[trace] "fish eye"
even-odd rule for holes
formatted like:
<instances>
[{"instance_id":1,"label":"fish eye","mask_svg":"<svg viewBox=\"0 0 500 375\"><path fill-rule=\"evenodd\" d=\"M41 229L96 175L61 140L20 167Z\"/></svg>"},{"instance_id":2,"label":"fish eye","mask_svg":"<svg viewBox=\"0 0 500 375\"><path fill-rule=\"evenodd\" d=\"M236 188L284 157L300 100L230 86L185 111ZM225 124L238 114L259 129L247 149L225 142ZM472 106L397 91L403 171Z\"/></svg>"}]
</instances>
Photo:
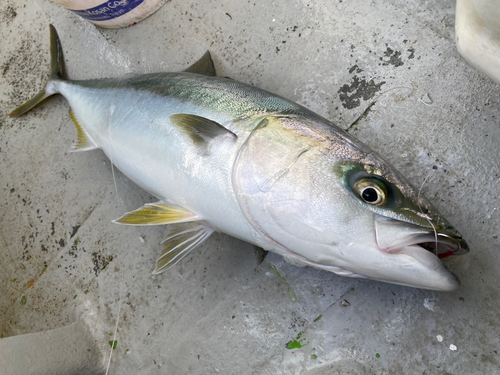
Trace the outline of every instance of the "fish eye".
<instances>
[{"instance_id":1,"label":"fish eye","mask_svg":"<svg viewBox=\"0 0 500 375\"><path fill-rule=\"evenodd\" d=\"M386 203L387 199L387 195L386 191L383 186L379 183L368 179L364 179L357 182L354 187L360 198L365 202L372 205L380 206Z\"/></svg>"}]
</instances>

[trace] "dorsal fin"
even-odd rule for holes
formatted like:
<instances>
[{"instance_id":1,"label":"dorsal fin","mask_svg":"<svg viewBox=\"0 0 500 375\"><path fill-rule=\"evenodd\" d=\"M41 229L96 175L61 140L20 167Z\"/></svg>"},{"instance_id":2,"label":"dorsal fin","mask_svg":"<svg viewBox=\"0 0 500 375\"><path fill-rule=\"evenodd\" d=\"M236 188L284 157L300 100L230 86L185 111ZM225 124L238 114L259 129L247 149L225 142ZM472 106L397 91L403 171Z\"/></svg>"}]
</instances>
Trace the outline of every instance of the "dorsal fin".
<instances>
[{"instance_id":1,"label":"dorsal fin","mask_svg":"<svg viewBox=\"0 0 500 375\"><path fill-rule=\"evenodd\" d=\"M216 76L216 71L209 51L207 51L202 57L188 68L184 70L184 72L193 73L209 76Z\"/></svg>"},{"instance_id":2,"label":"dorsal fin","mask_svg":"<svg viewBox=\"0 0 500 375\"><path fill-rule=\"evenodd\" d=\"M200 116L189 114L175 114L170 116L170 119L174 125L176 125L181 132L186 135L194 142L196 146L202 147L206 147L208 142L219 136L230 135L234 140L238 137L232 132L216 122Z\"/></svg>"}]
</instances>

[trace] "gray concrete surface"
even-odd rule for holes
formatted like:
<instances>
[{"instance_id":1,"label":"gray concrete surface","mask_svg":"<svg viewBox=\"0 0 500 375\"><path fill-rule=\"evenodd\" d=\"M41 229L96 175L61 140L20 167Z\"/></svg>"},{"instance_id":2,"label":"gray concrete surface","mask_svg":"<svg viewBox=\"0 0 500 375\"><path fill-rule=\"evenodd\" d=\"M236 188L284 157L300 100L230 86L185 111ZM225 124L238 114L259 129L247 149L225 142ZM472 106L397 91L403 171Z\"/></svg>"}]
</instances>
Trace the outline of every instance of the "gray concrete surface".
<instances>
[{"instance_id":1,"label":"gray concrete surface","mask_svg":"<svg viewBox=\"0 0 500 375\"><path fill-rule=\"evenodd\" d=\"M71 324L63 327L47 331L3 338L0 342L0 366L2 374L23 375L29 374L44 375L66 375L70 374L87 375L93 375L102 372L102 354L95 343L95 339L83 321L79 320Z\"/></svg>"},{"instance_id":2,"label":"gray concrete surface","mask_svg":"<svg viewBox=\"0 0 500 375\"><path fill-rule=\"evenodd\" d=\"M454 2L447 0L401 2L394 0L317 1L224 1L188 2L173 0L148 19L133 27L114 31L98 29L47 0L1 0L0 5L0 286L0 337L15 340L16 336L42 332L83 322L100 355L93 357L94 364L104 370L118 318L118 327L110 374L401 374L500 374L499 290L500 181L499 152L500 87L467 65L456 52L454 41ZM440 293L342 277L309 268L296 268L273 254L258 266L252 245L218 233L170 271L154 277L151 273L166 229L122 227L109 222L153 199L115 170L116 187L109 160L99 151L67 153L77 134L69 119L67 103L61 98L53 98L20 119L7 119L7 113L40 90L48 74L48 23L53 23L60 33L70 78L102 78L134 73L182 70L209 49L220 75L250 83L303 104L346 129L375 99L377 103L349 131L378 151L419 187L431 171L423 192L463 234L471 246L471 253L448 263L463 283L454 293ZM294 303L287 295L288 285L271 269L273 263L298 296ZM305 346L288 350L286 344L295 340ZM8 367L10 360L1 354L0 370ZM49 339L45 345L57 345Z\"/></svg>"}]
</instances>

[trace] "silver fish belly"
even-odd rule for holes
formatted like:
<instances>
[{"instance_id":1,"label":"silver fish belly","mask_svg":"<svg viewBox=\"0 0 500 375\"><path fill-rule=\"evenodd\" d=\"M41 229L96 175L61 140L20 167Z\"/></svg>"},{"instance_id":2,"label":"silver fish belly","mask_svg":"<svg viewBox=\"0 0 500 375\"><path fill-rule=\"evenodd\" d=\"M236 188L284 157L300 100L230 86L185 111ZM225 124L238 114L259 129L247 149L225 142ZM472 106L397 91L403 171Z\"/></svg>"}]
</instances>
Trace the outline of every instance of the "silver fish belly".
<instances>
[{"instance_id":1,"label":"silver fish belly","mask_svg":"<svg viewBox=\"0 0 500 375\"><path fill-rule=\"evenodd\" d=\"M146 205L117 219L116 223L132 225L169 225L170 229L154 272L159 273L173 266L216 231L223 232L282 255L291 262L313 266L346 276L365 277L392 283L436 290L455 290L460 282L444 265L439 258L468 253L468 247L459 232L391 166L369 148L322 117L295 103L266 91L230 79L217 77L209 53L184 72L150 74L122 79L77 81L68 80L65 71L61 45L55 29L51 25L51 44L52 70L48 83L39 94L12 112L11 116L21 115L49 96L58 93L66 98L70 106L70 116L77 128L78 140L73 146L74 152L101 148L117 168L138 185L158 198L158 202Z\"/></svg>"}]
</instances>

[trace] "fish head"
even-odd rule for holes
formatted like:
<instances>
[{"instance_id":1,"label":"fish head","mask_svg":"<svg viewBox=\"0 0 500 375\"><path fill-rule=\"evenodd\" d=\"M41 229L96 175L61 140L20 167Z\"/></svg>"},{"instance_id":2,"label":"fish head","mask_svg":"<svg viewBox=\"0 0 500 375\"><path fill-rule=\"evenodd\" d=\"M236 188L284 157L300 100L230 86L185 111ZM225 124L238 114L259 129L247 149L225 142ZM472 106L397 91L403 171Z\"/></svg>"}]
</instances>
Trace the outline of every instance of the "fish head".
<instances>
[{"instance_id":1,"label":"fish head","mask_svg":"<svg viewBox=\"0 0 500 375\"><path fill-rule=\"evenodd\" d=\"M339 129L313 121L290 117L267 118L262 125L254 130L242 148L235 164L233 182L241 208L258 233L270 243L267 247L285 255L288 260L292 260L347 276L364 277L391 283L433 290L452 291L459 287L459 279L443 265L441 258L468 253L469 247L458 231L394 168L368 147Z\"/></svg>"},{"instance_id":2,"label":"fish head","mask_svg":"<svg viewBox=\"0 0 500 375\"><path fill-rule=\"evenodd\" d=\"M361 151L360 156L355 162L347 160L336 165L334 173L351 196L351 206L356 202L361 207L356 210L357 214L367 217L366 224L371 227L365 234L366 248L360 243L356 245L358 255L362 254L364 261L354 266L359 273L371 278L392 283L427 289L450 291L457 289L460 284L458 278L446 268L441 259L466 254L470 249L462 236L427 199L420 194L400 173L373 151L368 153ZM366 261L375 267L366 268ZM359 263L353 258L351 264Z\"/></svg>"}]
</instances>

